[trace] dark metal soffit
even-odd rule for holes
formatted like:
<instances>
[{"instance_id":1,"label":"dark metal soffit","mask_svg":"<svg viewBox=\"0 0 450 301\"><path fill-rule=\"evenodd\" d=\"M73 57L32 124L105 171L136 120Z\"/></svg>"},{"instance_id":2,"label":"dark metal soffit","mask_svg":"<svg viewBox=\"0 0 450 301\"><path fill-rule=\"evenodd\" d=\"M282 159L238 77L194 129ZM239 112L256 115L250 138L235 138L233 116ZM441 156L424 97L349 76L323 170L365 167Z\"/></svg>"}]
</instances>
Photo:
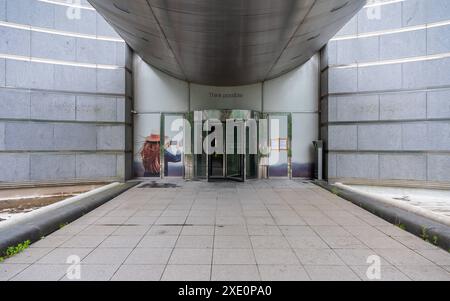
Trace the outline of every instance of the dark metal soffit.
<instances>
[{"instance_id":1,"label":"dark metal soffit","mask_svg":"<svg viewBox=\"0 0 450 301\"><path fill-rule=\"evenodd\" d=\"M359 11L366 1L362 0L88 0L105 18L134 51L138 53L147 63L177 78L196 83L209 85L228 86L250 84L277 77L303 64L325 45L350 18Z\"/></svg>"}]
</instances>

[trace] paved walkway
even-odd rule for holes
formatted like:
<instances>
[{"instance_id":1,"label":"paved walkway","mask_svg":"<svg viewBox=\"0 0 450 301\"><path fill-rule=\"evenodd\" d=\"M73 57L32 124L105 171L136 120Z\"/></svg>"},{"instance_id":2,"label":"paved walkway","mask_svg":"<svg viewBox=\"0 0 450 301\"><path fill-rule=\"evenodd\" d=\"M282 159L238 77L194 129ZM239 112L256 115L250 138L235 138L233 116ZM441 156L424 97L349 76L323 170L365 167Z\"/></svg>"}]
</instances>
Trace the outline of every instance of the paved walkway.
<instances>
[{"instance_id":1,"label":"paved walkway","mask_svg":"<svg viewBox=\"0 0 450 301\"><path fill-rule=\"evenodd\" d=\"M299 181L280 180L233 183L186 182L170 180L180 186L175 188L134 188L31 246L28 250L0 264L0 280L67 280L67 258L73 254L81 259L81 280L368 280L366 273L369 266L366 258L376 254L381 260L381 280L450 280L450 254L394 226L358 207L312 184Z\"/></svg>"}]
</instances>

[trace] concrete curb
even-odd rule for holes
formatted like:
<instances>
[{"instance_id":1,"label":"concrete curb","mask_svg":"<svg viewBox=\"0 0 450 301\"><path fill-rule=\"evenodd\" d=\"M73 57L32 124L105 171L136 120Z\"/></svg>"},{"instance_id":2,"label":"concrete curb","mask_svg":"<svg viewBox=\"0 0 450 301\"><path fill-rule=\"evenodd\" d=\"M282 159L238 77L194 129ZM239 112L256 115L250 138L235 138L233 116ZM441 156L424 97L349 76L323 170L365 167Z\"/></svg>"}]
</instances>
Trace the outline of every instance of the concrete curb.
<instances>
[{"instance_id":1,"label":"concrete curb","mask_svg":"<svg viewBox=\"0 0 450 301\"><path fill-rule=\"evenodd\" d=\"M38 241L43 237L59 229L60 225L72 222L124 192L140 183L139 181L134 181L123 183L113 183L63 201L36 210L16 219L0 223L0 255L4 253L8 247L13 246L28 240L32 243Z\"/></svg>"},{"instance_id":2,"label":"concrete curb","mask_svg":"<svg viewBox=\"0 0 450 301\"><path fill-rule=\"evenodd\" d=\"M414 206L404 202L386 197L362 191L359 190L341 183L336 183L332 185L334 186L366 197L372 198L389 206L397 207L416 214L428 219L432 220L438 223L446 225L448 227L450 227L450 217L443 215L438 214L430 210L425 209L417 206Z\"/></svg>"},{"instance_id":3,"label":"concrete curb","mask_svg":"<svg viewBox=\"0 0 450 301\"><path fill-rule=\"evenodd\" d=\"M385 202L381 202L375 197L368 196L367 194L362 194L355 191L345 189L341 186L337 186L331 185L323 181L315 181L314 183L319 186L334 193L360 207L395 225L401 224L405 226L405 230L423 239L424 234L428 235L428 240L433 241L433 237L437 237L436 245L447 251L450 251L450 228L446 225L420 215L408 210L394 206Z\"/></svg>"}]
</instances>

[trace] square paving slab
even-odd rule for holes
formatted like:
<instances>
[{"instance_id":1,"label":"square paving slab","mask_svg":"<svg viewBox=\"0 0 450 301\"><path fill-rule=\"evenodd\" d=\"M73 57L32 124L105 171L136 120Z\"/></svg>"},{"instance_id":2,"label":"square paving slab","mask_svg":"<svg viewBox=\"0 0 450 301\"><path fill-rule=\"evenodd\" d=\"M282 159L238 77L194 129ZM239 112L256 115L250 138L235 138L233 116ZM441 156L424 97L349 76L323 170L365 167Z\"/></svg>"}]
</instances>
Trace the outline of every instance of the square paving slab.
<instances>
[{"instance_id":1,"label":"square paving slab","mask_svg":"<svg viewBox=\"0 0 450 301\"><path fill-rule=\"evenodd\" d=\"M396 227L353 204L309 182L292 180L260 180L243 183L225 182L210 183L198 181L188 182L173 179L164 181L177 185L135 187L89 213L83 217L35 243L26 251L0 263L0 280L118 280L132 281L157 280L338 280L450 280L450 253L440 249L403 230ZM80 275L78 279L71 268L79 260Z\"/></svg>"}]
</instances>

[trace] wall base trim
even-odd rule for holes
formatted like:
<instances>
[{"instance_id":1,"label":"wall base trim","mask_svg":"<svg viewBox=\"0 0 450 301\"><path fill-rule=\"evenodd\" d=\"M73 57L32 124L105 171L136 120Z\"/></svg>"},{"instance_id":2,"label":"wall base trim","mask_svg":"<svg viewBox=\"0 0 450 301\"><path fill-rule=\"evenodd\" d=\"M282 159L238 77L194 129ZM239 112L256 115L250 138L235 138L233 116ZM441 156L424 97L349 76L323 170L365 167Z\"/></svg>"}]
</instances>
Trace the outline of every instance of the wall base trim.
<instances>
[{"instance_id":1,"label":"wall base trim","mask_svg":"<svg viewBox=\"0 0 450 301\"><path fill-rule=\"evenodd\" d=\"M416 188L435 189L450 190L450 182L427 181L409 180L386 180L368 179L346 178L329 178L328 181L331 185L338 182L343 184L354 185L380 186L393 187Z\"/></svg>"}]
</instances>

